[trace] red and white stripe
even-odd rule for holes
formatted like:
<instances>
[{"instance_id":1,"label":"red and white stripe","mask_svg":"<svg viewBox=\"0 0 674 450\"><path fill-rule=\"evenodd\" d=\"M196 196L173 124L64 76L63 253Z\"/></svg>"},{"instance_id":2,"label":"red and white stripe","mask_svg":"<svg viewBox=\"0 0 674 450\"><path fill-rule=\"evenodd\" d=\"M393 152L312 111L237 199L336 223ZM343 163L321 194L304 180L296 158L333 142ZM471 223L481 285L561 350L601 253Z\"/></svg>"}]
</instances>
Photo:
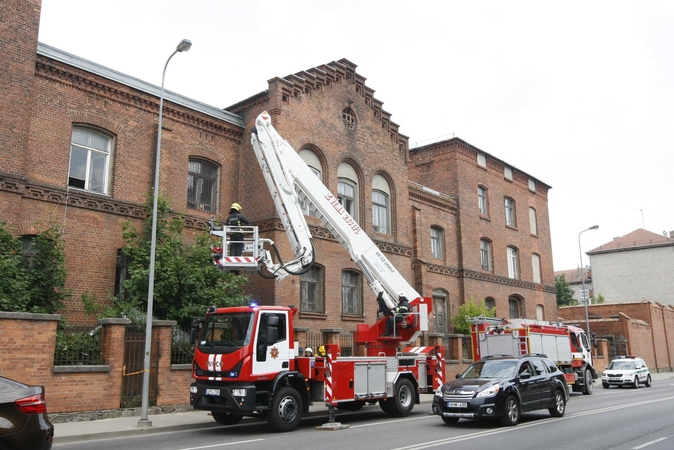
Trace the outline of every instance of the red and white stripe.
<instances>
[{"instance_id":1,"label":"red and white stripe","mask_svg":"<svg viewBox=\"0 0 674 450\"><path fill-rule=\"evenodd\" d=\"M210 354L208 358L207 366L207 370L212 372L215 371L220 372L222 369L222 354ZM221 377L209 377L209 380L221 381Z\"/></svg>"},{"instance_id":2,"label":"red and white stripe","mask_svg":"<svg viewBox=\"0 0 674 450\"><path fill-rule=\"evenodd\" d=\"M226 265L227 264L257 264L257 258L253 257L233 256L228 256L223 258L221 261L224 261Z\"/></svg>"},{"instance_id":3,"label":"red and white stripe","mask_svg":"<svg viewBox=\"0 0 674 450\"><path fill-rule=\"evenodd\" d=\"M326 405L334 405L333 401L332 378L332 355L329 351L328 355L327 353L326 362L327 371L326 376L326 384L325 388L326 396Z\"/></svg>"}]
</instances>

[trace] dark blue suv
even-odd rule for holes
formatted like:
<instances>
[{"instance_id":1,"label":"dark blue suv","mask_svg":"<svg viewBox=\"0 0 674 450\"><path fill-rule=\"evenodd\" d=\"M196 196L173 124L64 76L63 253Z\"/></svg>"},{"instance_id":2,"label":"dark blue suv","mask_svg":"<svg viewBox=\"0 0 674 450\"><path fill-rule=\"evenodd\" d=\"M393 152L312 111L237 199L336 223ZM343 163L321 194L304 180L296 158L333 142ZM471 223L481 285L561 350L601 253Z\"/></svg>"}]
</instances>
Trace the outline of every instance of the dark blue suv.
<instances>
[{"instance_id":1,"label":"dark blue suv","mask_svg":"<svg viewBox=\"0 0 674 450\"><path fill-rule=\"evenodd\" d=\"M563 417L569 396L568 388L563 374L555 364L543 354L528 354L519 357L500 355L486 357L472 364L454 380L443 385L435 392L432 408L433 414L439 415L446 424L455 424L462 418L468 419L499 418L504 425L513 426L518 424L522 412L544 409L548 409L551 415L557 417Z\"/></svg>"}]
</instances>

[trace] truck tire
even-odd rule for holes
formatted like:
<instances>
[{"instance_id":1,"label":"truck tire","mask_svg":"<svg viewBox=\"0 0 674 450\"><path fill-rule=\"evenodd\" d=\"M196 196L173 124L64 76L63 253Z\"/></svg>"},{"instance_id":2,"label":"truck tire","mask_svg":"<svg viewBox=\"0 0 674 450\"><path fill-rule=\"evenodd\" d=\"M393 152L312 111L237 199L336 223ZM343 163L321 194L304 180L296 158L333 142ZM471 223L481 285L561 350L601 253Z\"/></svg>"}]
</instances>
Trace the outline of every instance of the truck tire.
<instances>
[{"instance_id":1,"label":"truck tire","mask_svg":"<svg viewBox=\"0 0 674 450\"><path fill-rule=\"evenodd\" d=\"M591 370L587 367L584 372L584 384L583 389L582 391L583 395L591 395L593 392L593 380Z\"/></svg>"},{"instance_id":2,"label":"truck tire","mask_svg":"<svg viewBox=\"0 0 674 450\"><path fill-rule=\"evenodd\" d=\"M500 418L501 424L508 426L514 426L518 424L520 419L520 407L517 401L514 396L509 396L506 400L505 405L505 409L504 416Z\"/></svg>"},{"instance_id":3,"label":"truck tire","mask_svg":"<svg viewBox=\"0 0 674 450\"><path fill-rule=\"evenodd\" d=\"M277 391L274 395L270 409L266 414L267 422L274 431L283 432L291 431L299 425L302 416L303 406L302 399L299 393L294 389L290 387L283 387Z\"/></svg>"},{"instance_id":4,"label":"truck tire","mask_svg":"<svg viewBox=\"0 0 674 450\"><path fill-rule=\"evenodd\" d=\"M234 425L238 423L242 420L243 416L235 414L218 412L212 412L213 417L216 422L222 425Z\"/></svg>"},{"instance_id":5,"label":"truck tire","mask_svg":"<svg viewBox=\"0 0 674 450\"><path fill-rule=\"evenodd\" d=\"M549 413L554 417L561 417L565 414L566 400L564 395L561 390L556 390L554 398L555 406L550 408L549 409Z\"/></svg>"},{"instance_id":6,"label":"truck tire","mask_svg":"<svg viewBox=\"0 0 674 450\"><path fill-rule=\"evenodd\" d=\"M394 391L394 396L385 400L380 400L380 408L386 413L394 415L408 415L413 410L415 399L414 387L411 381L405 378L402 378L396 383Z\"/></svg>"}]
</instances>

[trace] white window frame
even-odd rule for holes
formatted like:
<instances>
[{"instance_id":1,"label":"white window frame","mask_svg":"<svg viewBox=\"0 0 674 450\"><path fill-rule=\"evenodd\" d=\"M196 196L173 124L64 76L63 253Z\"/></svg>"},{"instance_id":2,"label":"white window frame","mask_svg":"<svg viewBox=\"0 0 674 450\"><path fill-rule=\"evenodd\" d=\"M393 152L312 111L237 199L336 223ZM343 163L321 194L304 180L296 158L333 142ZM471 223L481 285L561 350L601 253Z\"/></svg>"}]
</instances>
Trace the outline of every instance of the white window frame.
<instances>
[{"instance_id":1,"label":"white window frame","mask_svg":"<svg viewBox=\"0 0 674 450\"><path fill-rule=\"evenodd\" d=\"M507 249L508 274L508 277L512 279L519 279L520 277L519 265L518 256L518 250L514 247L508 246Z\"/></svg>"},{"instance_id":2,"label":"white window frame","mask_svg":"<svg viewBox=\"0 0 674 450\"><path fill-rule=\"evenodd\" d=\"M479 185L478 188L478 205L480 214L484 216L489 216L488 201L488 191L485 186Z\"/></svg>"},{"instance_id":3,"label":"white window frame","mask_svg":"<svg viewBox=\"0 0 674 450\"><path fill-rule=\"evenodd\" d=\"M432 226L430 230L431 250L431 256L436 259L443 259L444 255L444 231L440 228L436 226Z\"/></svg>"},{"instance_id":4,"label":"white window frame","mask_svg":"<svg viewBox=\"0 0 674 450\"><path fill-rule=\"evenodd\" d=\"M318 179L322 181L322 165L318 157L315 152L309 149L300 149L299 155L304 162L308 165L312 172L316 175ZM300 197L300 206L305 216L315 217L319 216L308 200L304 197Z\"/></svg>"},{"instance_id":5,"label":"white window frame","mask_svg":"<svg viewBox=\"0 0 674 450\"><path fill-rule=\"evenodd\" d=\"M112 136L85 126L73 126L71 137L71 145L68 178L68 186L89 191L109 195L110 164L112 151ZM100 144L99 138L103 141L103 145L96 145L95 139ZM83 164L85 173L81 173ZM101 158L103 163L101 168Z\"/></svg>"},{"instance_id":6,"label":"white window frame","mask_svg":"<svg viewBox=\"0 0 674 450\"><path fill-rule=\"evenodd\" d=\"M480 239L480 246L481 264L482 270L489 271L493 271L492 254L492 242L485 238Z\"/></svg>"},{"instance_id":7,"label":"white window frame","mask_svg":"<svg viewBox=\"0 0 674 450\"><path fill-rule=\"evenodd\" d=\"M347 163L341 163L338 167L338 200L354 220L358 221L359 217L358 213L359 209L359 186L357 173L353 166Z\"/></svg>"},{"instance_id":8,"label":"white window frame","mask_svg":"<svg viewBox=\"0 0 674 450\"><path fill-rule=\"evenodd\" d=\"M515 200L510 197L504 197L505 217L505 224L509 227L516 228L517 225L516 220L516 205Z\"/></svg>"},{"instance_id":9,"label":"white window frame","mask_svg":"<svg viewBox=\"0 0 674 450\"><path fill-rule=\"evenodd\" d=\"M372 202L373 228L375 232L386 234L390 234L389 219L389 196L384 192L380 190L372 190Z\"/></svg>"},{"instance_id":10,"label":"white window frame","mask_svg":"<svg viewBox=\"0 0 674 450\"><path fill-rule=\"evenodd\" d=\"M443 334L447 333L447 316L448 294L446 291L439 289L435 289L432 294L433 304L433 332Z\"/></svg>"}]
</instances>

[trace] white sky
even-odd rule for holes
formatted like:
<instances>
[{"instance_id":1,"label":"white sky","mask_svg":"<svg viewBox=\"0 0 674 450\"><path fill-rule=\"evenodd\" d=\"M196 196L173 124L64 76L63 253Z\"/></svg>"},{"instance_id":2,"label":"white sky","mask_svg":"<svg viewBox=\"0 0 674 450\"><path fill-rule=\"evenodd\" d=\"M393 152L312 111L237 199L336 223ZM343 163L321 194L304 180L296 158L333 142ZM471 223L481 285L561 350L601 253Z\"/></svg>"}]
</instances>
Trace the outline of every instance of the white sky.
<instances>
[{"instance_id":1,"label":"white sky","mask_svg":"<svg viewBox=\"0 0 674 450\"><path fill-rule=\"evenodd\" d=\"M555 271L579 266L578 234L596 223L600 230L584 232L581 239L583 252L642 227L657 234L674 230L674 158L669 134L674 128L674 1L593 1L351 0L332 2L313 0L189 0L116 0L112 2L85 0L43 0L39 41L159 86L164 63L183 37L194 43L190 52L175 55L168 67L165 86L170 90L222 109L267 88L267 80L344 58L351 60L410 142L410 147L457 136L552 186L548 197Z\"/></svg>"}]
</instances>

